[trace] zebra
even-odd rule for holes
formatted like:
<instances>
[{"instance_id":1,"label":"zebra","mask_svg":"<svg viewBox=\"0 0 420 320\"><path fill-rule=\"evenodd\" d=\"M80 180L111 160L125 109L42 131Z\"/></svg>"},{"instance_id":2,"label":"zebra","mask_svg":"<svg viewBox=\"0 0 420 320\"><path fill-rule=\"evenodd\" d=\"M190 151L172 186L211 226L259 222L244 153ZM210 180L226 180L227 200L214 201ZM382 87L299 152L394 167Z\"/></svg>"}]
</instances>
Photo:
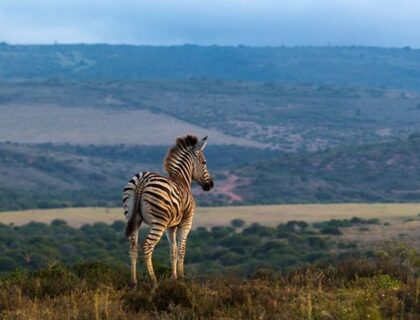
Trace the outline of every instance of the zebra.
<instances>
[{"instance_id":1,"label":"zebra","mask_svg":"<svg viewBox=\"0 0 420 320\"><path fill-rule=\"evenodd\" d=\"M136 267L138 252L138 231L142 223L149 225L149 231L142 245L145 264L150 281L156 284L156 277L153 269L152 254L155 246L165 231L169 243L172 274L173 279L184 278L184 260L186 249L186 240L191 228L196 205L191 189L192 180L197 182L204 191L209 191L214 185L212 177L207 168L207 162L203 153L207 140L207 136L199 141L197 137L192 135L177 138L174 146L170 148L164 160L164 170L168 173L167 177L151 172L141 172L136 174L123 189L123 206L126 223L125 233L129 241L129 253L131 268L130 267L131 278L130 287L135 288L137 283Z\"/></svg>"}]
</instances>

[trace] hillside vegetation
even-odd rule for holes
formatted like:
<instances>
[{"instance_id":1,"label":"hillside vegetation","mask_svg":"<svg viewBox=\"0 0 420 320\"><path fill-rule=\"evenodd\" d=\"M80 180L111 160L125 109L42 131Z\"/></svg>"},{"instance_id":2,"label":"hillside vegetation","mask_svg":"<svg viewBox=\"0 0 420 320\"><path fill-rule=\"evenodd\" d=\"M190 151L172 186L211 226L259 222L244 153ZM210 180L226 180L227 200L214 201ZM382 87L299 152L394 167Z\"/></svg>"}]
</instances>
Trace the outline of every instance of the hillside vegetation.
<instances>
[{"instance_id":1,"label":"hillside vegetation","mask_svg":"<svg viewBox=\"0 0 420 320\"><path fill-rule=\"evenodd\" d=\"M286 154L274 160L263 161L233 170L234 173L244 177L249 180L248 184L237 187L236 192L242 195L245 202L264 203L288 203L292 202L301 203L321 202L325 203L344 202L412 202L420 200L420 140L418 135L413 135L410 139L386 143L368 145L357 147L344 147L304 155Z\"/></svg>"},{"instance_id":2,"label":"hillside vegetation","mask_svg":"<svg viewBox=\"0 0 420 320\"><path fill-rule=\"evenodd\" d=\"M420 50L365 47L246 47L195 46L191 45L162 47L156 46L95 45L9 45L2 43L0 47L0 78L9 80L66 78L71 79L133 80L146 79L179 79L198 78L266 81L371 86L376 87L383 86L416 89L420 89Z\"/></svg>"},{"instance_id":3,"label":"hillside vegetation","mask_svg":"<svg viewBox=\"0 0 420 320\"><path fill-rule=\"evenodd\" d=\"M162 165L168 146L128 146L124 145L112 146L79 146L44 144L36 145L9 143L0 143L0 211L34 208L70 207L91 206L120 206L122 189L132 176L138 172L150 170L157 172L162 172ZM219 179L218 172L234 165L244 164L257 159L273 158L279 153L274 151L236 146L216 146L208 146L207 156L211 170L215 172L215 178ZM199 197L201 204L209 204L212 198L215 205L224 203L224 198L216 199L216 194L208 198Z\"/></svg>"},{"instance_id":4,"label":"hillside vegetation","mask_svg":"<svg viewBox=\"0 0 420 320\"><path fill-rule=\"evenodd\" d=\"M355 147L344 147L311 153L291 154L281 154L277 151L231 146L209 146L207 153L209 167L215 178L216 189L208 194L195 190L200 205L300 203L386 202L420 202L420 140L415 134L409 139ZM0 144L0 203L0 211L34 208L72 207L89 206L119 206L122 189L130 177L139 171L151 170L161 172L161 166L167 147L96 146L42 145Z\"/></svg>"}]
</instances>

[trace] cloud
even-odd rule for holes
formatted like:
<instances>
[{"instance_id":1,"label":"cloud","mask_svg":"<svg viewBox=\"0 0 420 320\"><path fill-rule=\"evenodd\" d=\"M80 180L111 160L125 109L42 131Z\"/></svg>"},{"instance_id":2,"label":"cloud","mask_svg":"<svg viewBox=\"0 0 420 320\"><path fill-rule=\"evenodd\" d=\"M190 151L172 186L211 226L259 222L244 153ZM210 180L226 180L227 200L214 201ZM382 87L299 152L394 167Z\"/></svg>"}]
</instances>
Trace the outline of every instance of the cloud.
<instances>
[{"instance_id":1,"label":"cloud","mask_svg":"<svg viewBox=\"0 0 420 320\"><path fill-rule=\"evenodd\" d=\"M0 41L15 43L51 43L55 41L62 43L110 43L161 44L165 45L189 43L231 45L243 44L250 45L325 45L329 43L335 45L411 46L420 48L420 38L417 33L420 28L420 1L416 0L263 0L177 0L122 0L118 1L104 0L60 0L2 0L0 4Z\"/></svg>"}]
</instances>

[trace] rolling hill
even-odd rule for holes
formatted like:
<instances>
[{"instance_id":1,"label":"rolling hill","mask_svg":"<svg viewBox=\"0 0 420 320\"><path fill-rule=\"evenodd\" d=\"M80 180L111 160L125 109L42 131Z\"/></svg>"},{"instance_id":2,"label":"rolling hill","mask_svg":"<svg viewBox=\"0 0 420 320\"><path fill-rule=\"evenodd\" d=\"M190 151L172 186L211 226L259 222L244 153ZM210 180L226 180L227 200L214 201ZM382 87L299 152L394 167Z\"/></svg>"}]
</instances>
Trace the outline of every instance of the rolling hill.
<instances>
[{"instance_id":1,"label":"rolling hill","mask_svg":"<svg viewBox=\"0 0 420 320\"><path fill-rule=\"evenodd\" d=\"M416 134L409 139L363 146L343 147L310 153L290 154L281 154L275 150L229 146L209 146L207 153L210 169L215 176L216 188L210 193L196 191L200 205L247 204L303 203L363 202L415 202L420 200L420 140ZM122 187L133 174L139 171L148 170L160 171L162 160L168 147L150 146L80 146L45 144L41 145L27 145L4 143L0 145L0 210L7 210L77 206L116 206L120 204L120 195Z\"/></svg>"},{"instance_id":2,"label":"rolling hill","mask_svg":"<svg viewBox=\"0 0 420 320\"><path fill-rule=\"evenodd\" d=\"M283 85L272 83L233 81L209 81L187 80L186 81L92 82L0 82L0 141L9 141L25 143L46 143L93 144L168 145L176 136L191 132L210 135L212 144L233 144L252 147L269 147L288 152L313 151L341 145L362 144L405 137L417 130L420 125L420 93L414 91L309 85Z\"/></svg>"},{"instance_id":3,"label":"rolling hill","mask_svg":"<svg viewBox=\"0 0 420 320\"><path fill-rule=\"evenodd\" d=\"M121 201L121 189L136 172L152 170L161 173L163 161L169 146L130 146L126 145L108 146L93 146L43 144L39 145L10 143L0 143L0 211L17 209L86 206L119 206ZM253 160L273 158L279 155L276 151L230 145L210 145L207 149L207 156L211 170L215 173L215 178L219 179L219 172L224 168L246 163ZM227 199L213 199L215 204L225 203ZM203 203L210 200L201 196L199 200Z\"/></svg>"},{"instance_id":4,"label":"rolling hill","mask_svg":"<svg viewBox=\"0 0 420 320\"><path fill-rule=\"evenodd\" d=\"M191 45L162 47L156 46L102 45L9 45L3 42L0 46L0 79L6 80L66 79L136 80L147 79L178 79L200 78L230 80L274 81L297 83L329 84L349 86L353 85L376 87L384 86L396 88L420 89L420 50L413 50L409 48L395 49L368 47L245 47L199 46Z\"/></svg>"},{"instance_id":5,"label":"rolling hill","mask_svg":"<svg viewBox=\"0 0 420 320\"><path fill-rule=\"evenodd\" d=\"M175 137L191 132L201 135L209 134L211 142L207 152L210 167L217 181L216 190L210 194L199 193L199 203L211 205L262 203L412 201L420 200L418 139L402 140L416 132L420 124L420 50L355 47L316 47L274 48L178 46L171 47L86 45L15 46L2 43L0 47L0 210L78 206L113 206L119 204L121 187L138 170L159 170L168 145Z\"/></svg>"},{"instance_id":6,"label":"rolling hill","mask_svg":"<svg viewBox=\"0 0 420 320\"><path fill-rule=\"evenodd\" d=\"M412 202L420 200L420 139L418 134L414 134L408 139L391 142L360 146L342 147L309 154L288 154L274 160L264 161L233 170L232 173L240 176L245 183L234 189L236 193L240 194L244 202L265 203L358 202Z\"/></svg>"}]
</instances>

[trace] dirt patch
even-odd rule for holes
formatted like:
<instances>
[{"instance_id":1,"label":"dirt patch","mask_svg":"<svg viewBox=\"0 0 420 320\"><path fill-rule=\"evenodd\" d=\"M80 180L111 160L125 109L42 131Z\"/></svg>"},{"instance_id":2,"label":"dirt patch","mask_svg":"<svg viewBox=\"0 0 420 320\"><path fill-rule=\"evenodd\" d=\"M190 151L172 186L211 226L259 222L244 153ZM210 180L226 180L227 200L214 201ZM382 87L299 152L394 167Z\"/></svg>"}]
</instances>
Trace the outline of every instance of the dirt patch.
<instances>
[{"instance_id":1,"label":"dirt patch","mask_svg":"<svg viewBox=\"0 0 420 320\"><path fill-rule=\"evenodd\" d=\"M245 184L249 183L249 179L244 179L239 177L235 175L226 173L227 179L220 182L220 186L215 188L214 192L217 193L221 194L225 196L229 199L229 203L232 203L236 201L239 202L243 200L242 196L236 193L235 190L237 187L247 185Z\"/></svg>"}]
</instances>

